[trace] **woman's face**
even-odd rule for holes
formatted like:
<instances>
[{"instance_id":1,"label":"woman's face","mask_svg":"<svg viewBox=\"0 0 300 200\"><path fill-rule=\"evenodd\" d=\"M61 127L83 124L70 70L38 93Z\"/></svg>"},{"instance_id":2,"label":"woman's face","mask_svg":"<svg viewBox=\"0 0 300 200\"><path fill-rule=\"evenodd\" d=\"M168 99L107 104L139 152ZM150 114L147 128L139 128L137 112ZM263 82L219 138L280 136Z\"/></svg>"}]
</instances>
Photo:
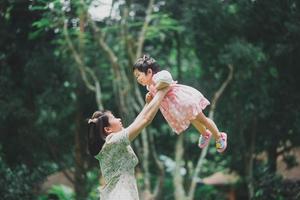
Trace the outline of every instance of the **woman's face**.
<instances>
[{"instance_id":1,"label":"woman's face","mask_svg":"<svg viewBox=\"0 0 300 200\"><path fill-rule=\"evenodd\" d=\"M108 116L109 126L107 127L105 127L105 131L109 134L114 132L118 132L122 130L123 129L123 125L120 118L116 118L112 113L108 113L107 116Z\"/></svg>"},{"instance_id":2,"label":"woman's face","mask_svg":"<svg viewBox=\"0 0 300 200\"><path fill-rule=\"evenodd\" d=\"M149 85L152 83L152 70L150 69L148 69L147 74L136 69L134 71L134 76L135 76L138 83L144 86Z\"/></svg>"}]
</instances>

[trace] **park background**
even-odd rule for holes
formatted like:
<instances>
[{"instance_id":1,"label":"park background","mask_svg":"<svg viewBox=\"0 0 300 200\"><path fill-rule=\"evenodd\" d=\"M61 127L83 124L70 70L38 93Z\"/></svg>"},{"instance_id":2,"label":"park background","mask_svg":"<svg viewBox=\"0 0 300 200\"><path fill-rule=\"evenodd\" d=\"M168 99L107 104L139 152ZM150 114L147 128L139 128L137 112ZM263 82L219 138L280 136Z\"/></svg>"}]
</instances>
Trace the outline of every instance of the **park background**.
<instances>
[{"instance_id":1,"label":"park background","mask_svg":"<svg viewBox=\"0 0 300 200\"><path fill-rule=\"evenodd\" d=\"M122 119L126 127L143 107L146 90L137 84L132 73L132 67L136 58L146 53L155 58L162 68L170 71L176 81L199 89L212 103L204 112L215 121L220 129L228 133L228 148L224 154L217 153L212 140L209 147L201 151L197 146L198 134L192 127L179 136L172 132L160 112L153 122L132 144L140 162L136 169L139 192L142 200L191 200L238 199L293 200L300 199L300 125L300 77L300 0L110 0L104 1L88 0L1 0L0 6L0 199L9 200L55 200L92 200L99 199L97 188L102 181L97 161L87 153L87 120L96 109L109 109Z\"/></svg>"}]
</instances>

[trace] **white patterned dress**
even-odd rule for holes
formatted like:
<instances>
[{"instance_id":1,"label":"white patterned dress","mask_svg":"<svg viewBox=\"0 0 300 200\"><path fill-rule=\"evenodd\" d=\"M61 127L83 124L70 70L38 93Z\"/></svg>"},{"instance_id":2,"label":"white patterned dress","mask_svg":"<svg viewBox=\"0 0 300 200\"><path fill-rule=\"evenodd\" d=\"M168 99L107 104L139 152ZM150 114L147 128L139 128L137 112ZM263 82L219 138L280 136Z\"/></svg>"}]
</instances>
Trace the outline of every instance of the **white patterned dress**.
<instances>
[{"instance_id":1,"label":"white patterned dress","mask_svg":"<svg viewBox=\"0 0 300 200\"><path fill-rule=\"evenodd\" d=\"M103 175L106 184L100 188L100 200L139 200L138 194L137 185L134 172L134 169L138 162L138 159L130 145L127 128L117 133L113 133L106 137L106 141L99 154L94 157L99 160L102 175Z\"/></svg>"}]
</instances>

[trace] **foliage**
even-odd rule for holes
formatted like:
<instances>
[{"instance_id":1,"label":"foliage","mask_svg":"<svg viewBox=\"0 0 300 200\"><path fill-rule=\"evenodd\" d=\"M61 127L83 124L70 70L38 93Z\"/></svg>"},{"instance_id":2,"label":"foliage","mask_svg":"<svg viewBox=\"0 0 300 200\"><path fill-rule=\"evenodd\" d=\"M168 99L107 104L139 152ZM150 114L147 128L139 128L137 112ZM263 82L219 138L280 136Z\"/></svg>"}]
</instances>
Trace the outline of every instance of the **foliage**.
<instances>
[{"instance_id":1,"label":"foliage","mask_svg":"<svg viewBox=\"0 0 300 200\"><path fill-rule=\"evenodd\" d=\"M43 168L38 168L34 170L36 171L31 171L27 166L22 164L14 168L12 168L8 167L4 160L3 160L1 155L0 160L0 174L1 178L0 181L1 186L0 191L1 194L3 199L9 200L22 199L27 200L33 200L36 192L32 189L37 187L36 183L40 182L45 172Z\"/></svg>"},{"instance_id":2,"label":"foliage","mask_svg":"<svg viewBox=\"0 0 300 200\"><path fill-rule=\"evenodd\" d=\"M71 190L73 189L66 187L68 186L60 185L53 185L49 190L46 195L42 195L38 197L38 200L46 200L50 199L63 200L74 200L74 191Z\"/></svg>"},{"instance_id":3,"label":"foliage","mask_svg":"<svg viewBox=\"0 0 300 200\"><path fill-rule=\"evenodd\" d=\"M208 200L212 200L216 199L225 200L226 198L223 193L217 190L214 186L201 185L197 188L199 188L196 192L196 196L198 196L202 199Z\"/></svg>"},{"instance_id":4,"label":"foliage","mask_svg":"<svg viewBox=\"0 0 300 200\"><path fill-rule=\"evenodd\" d=\"M156 1L149 25L145 37L144 50L156 59L163 69L169 69L178 82L198 88L209 100L227 75L229 65L234 66L234 76L231 84L220 100L215 115L215 120L220 130L227 131L229 138L228 150L225 155L216 154L212 141L200 177L204 177L224 168L237 171L243 180L238 193L245 193L250 180L254 181L254 199L295 198L297 183L288 183L276 175L276 160L279 155L292 148L300 145L299 125L300 121L299 92L299 67L300 14L298 1L262 0L251 1L247 0L222 1L218 0L204 1L192 0L186 2L182 0ZM92 1L71 1L49 0L25 1L7 0L1 2L0 23L0 121L1 161L0 166L2 193L6 199L33 199L33 188L47 175L60 169L77 167L75 160L79 153L74 137L79 133L79 141L85 142L85 120L97 107L94 94L86 88L64 34L63 27L66 22L69 35L84 64L94 71L101 84L103 105L119 115L120 105L113 84L115 80L110 63L105 52L99 45L99 34L84 17L88 9L82 3L89 5ZM117 56L121 68L130 78L131 74L130 54L126 51L126 42L134 44L144 21L145 12L148 1L115 1L117 16L105 18L94 23L105 34L105 40ZM173 158L177 138L159 113L148 132L154 136L155 148L159 154ZM98 164L88 156L84 144L80 150L83 160L82 177L86 177L84 184L86 188L85 195L92 199L97 199L98 173ZM184 167L187 171L185 186L187 188L192 172L189 167L195 165L200 153L196 145L198 133L191 127L184 134ZM208 186L197 186L196 198L214 199L224 196L221 190ZM267 152L269 162L252 168L255 180L250 178L248 169L249 159L262 152ZM174 199L172 177L172 173L167 173L163 188L163 199ZM150 160L151 182L155 182L159 175L155 163ZM62 198L70 198L60 186L52 190ZM291 166L298 165L294 158L285 155L285 161ZM123 19L125 5L132 2L127 20ZM128 40L124 41L124 33L120 27L128 26ZM127 125L136 113L129 111ZM135 150L140 153L138 145ZM142 93L147 92L140 88Z\"/></svg>"},{"instance_id":5,"label":"foliage","mask_svg":"<svg viewBox=\"0 0 300 200\"><path fill-rule=\"evenodd\" d=\"M283 177L278 176L274 176L273 174L266 172L264 172L260 177L259 176L255 182L256 188L256 190L255 195L253 199L258 200L285 200L283 199L295 200L299 198L299 183L294 181L286 181L281 178Z\"/></svg>"}]
</instances>

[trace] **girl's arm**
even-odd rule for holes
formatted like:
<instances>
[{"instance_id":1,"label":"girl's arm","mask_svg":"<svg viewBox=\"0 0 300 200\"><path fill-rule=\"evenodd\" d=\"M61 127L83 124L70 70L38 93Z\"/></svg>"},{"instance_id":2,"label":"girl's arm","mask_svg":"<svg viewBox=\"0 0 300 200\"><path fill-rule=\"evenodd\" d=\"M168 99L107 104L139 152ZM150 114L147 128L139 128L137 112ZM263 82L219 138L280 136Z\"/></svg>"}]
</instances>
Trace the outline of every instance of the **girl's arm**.
<instances>
[{"instance_id":1,"label":"girl's arm","mask_svg":"<svg viewBox=\"0 0 300 200\"><path fill-rule=\"evenodd\" d=\"M145 105L145 106L141 112L139 114L131 125L127 128L128 132L128 136L130 141L137 137L146 126L149 125L155 116L159 108L161 102L167 92L168 92L169 88L165 88L158 91L150 103Z\"/></svg>"}]
</instances>

